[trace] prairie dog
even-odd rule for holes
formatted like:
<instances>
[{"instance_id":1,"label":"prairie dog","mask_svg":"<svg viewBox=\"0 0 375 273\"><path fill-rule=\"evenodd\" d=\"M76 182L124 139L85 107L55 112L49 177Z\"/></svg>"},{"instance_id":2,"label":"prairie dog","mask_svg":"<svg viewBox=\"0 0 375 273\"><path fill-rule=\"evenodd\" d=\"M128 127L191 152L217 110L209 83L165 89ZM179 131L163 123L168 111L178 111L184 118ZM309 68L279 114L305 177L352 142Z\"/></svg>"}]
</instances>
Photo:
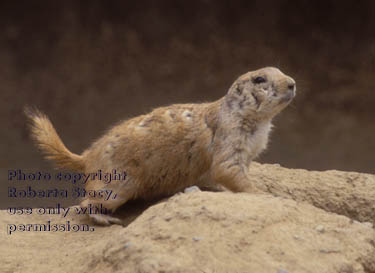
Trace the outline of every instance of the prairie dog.
<instances>
[{"instance_id":1,"label":"prairie dog","mask_svg":"<svg viewBox=\"0 0 375 273\"><path fill-rule=\"evenodd\" d=\"M255 188L249 183L247 176L250 162L266 148L269 134L272 126L271 120L291 102L296 92L295 81L276 68L267 67L241 75L232 85L225 96L214 102L198 104L178 104L157 108L150 113L126 120L115 126L80 155L72 153L65 147L47 116L38 111L25 111L31 122L31 135L47 158L54 161L58 167L86 173L91 173L100 170L107 172L114 170L125 171L127 175L124 181L113 181L107 184L94 180L86 183L85 190L111 190L117 194L117 199L87 198L80 203L80 207L96 206L101 204L112 212L129 200L137 198L150 199L160 196L173 194L185 188L196 184L204 177L234 192L254 192ZM119 223L119 219L109 215L89 215L99 224Z\"/></svg>"}]
</instances>

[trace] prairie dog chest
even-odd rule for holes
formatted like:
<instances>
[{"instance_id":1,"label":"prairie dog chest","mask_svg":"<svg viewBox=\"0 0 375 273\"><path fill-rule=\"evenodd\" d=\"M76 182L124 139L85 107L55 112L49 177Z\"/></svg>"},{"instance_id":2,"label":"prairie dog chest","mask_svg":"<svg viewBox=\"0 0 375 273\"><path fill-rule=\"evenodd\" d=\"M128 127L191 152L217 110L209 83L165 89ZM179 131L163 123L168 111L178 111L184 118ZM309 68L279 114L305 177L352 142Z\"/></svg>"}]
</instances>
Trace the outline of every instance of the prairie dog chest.
<instances>
[{"instance_id":1,"label":"prairie dog chest","mask_svg":"<svg viewBox=\"0 0 375 273\"><path fill-rule=\"evenodd\" d=\"M268 142L269 134L272 128L272 125L270 121L265 121L258 124L257 124L256 128L254 128L253 132L245 132L245 136L243 140L243 147L242 147L246 153L249 157L248 160L250 161L257 157L262 151L266 149Z\"/></svg>"}]
</instances>

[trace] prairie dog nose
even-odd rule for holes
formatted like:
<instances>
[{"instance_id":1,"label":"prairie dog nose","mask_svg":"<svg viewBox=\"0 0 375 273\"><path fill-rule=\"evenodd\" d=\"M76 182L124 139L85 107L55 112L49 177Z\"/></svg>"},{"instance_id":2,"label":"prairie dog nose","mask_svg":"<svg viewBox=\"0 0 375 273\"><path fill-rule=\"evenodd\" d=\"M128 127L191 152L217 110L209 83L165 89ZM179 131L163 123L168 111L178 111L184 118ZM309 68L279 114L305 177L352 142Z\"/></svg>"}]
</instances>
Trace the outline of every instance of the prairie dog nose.
<instances>
[{"instance_id":1,"label":"prairie dog nose","mask_svg":"<svg viewBox=\"0 0 375 273\"><path fill-rule=\"evenodd\" d=\"M291 78L289 78L287 82L287 86L288 90L293 91L295 90L296 85L295 81Z\"/></svg>"}]
</instances>

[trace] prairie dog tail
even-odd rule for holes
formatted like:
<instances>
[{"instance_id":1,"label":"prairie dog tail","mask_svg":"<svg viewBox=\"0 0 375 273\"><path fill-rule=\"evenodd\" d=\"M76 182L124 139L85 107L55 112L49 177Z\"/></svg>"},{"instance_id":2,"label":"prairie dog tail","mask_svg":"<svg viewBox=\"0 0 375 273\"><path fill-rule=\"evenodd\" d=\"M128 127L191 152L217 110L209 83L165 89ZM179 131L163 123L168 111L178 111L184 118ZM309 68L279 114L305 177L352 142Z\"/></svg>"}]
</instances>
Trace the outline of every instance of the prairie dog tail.
<instances>
[{"instance_id":1,"label":"prairie dog tail","mask_svg":"<svg viewBox=\"0 0 375 273\"><path fill-rule=\"evenodd\" d=\"M36 109L32 109L26 106L24 111L26 115L30 120L31 138L35 141L37 145L48 160L53 160L58 167L83 172L85 168L83 157L79 155L70 152L65 146L56 132L52 124L47 116Z\"/></svg>"}]
</instances>

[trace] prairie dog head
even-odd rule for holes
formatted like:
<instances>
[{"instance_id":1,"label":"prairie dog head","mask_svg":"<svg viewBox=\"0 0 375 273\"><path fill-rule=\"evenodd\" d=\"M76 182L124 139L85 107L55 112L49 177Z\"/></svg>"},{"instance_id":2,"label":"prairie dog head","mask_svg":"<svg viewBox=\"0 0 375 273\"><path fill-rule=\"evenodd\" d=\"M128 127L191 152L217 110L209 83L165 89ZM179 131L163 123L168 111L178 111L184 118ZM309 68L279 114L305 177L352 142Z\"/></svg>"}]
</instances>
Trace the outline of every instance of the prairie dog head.
<instances>
[{"instance_id":1,"label":"prairie dog head","mask_svg":"<svg viewBox=\"0 0 375 273\"><path fill-rule=\"evenodd\" d=\"M294 80L290 77L282 73L279 69L272 67L267 67L255 71L249 72L239 77L233 84L229 90L225 98L227 106L230 110L239 114L242 116L252 116L272 118L287 106L293 99L296 93L296 85Z\"/></svg>"}]
</instances>

